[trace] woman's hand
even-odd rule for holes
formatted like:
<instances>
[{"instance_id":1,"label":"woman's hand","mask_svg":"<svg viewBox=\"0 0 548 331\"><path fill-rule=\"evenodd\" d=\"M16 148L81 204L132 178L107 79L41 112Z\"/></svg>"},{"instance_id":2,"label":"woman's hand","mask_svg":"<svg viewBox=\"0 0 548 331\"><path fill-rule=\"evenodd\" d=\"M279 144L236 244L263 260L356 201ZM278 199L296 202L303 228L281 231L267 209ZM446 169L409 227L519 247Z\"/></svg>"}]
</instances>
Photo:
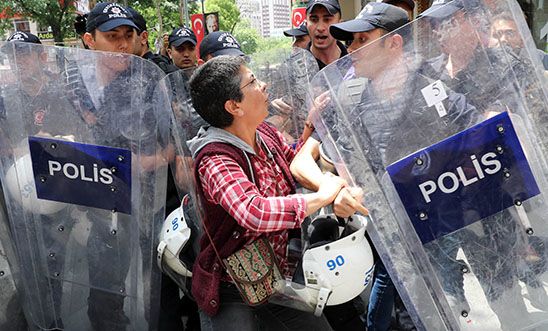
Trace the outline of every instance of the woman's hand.
<instances>
[{"instance_id":1,"label":"woman's hand","mask_svg":"<svg viewBox=\"0 0 548 331\"><path fill-rule=\"evenodd\" d=\"M307 201L307 207L306 214L307 216L312 214L321 208L332 203L343 187L347 185L346 181L340 177L334 175L330 173L327 173L322 175L320 182L318 191L314 193L306 194L305 198Z\"/></svg>"},{"instance_id":2,"label":"woman's hand","mask_svg":"<svg viewBox=\"0 0 548 331\"><path fill-rule=\"evenodd\" d=\"M334 211L337 216L345 218L351 216L357 212L359 212L364 215L368 215L368 211L360 202L363 197L363 190L358 187L343 187L340 191L335 199L334 204Z\"/></svg>"},{"instance_id":3,"label":"woman's hand","mask_svg":"<svg viewBox=\"0 0 548 331\"><path fill-rule=\"evenodd\" d=\"M322 199L326 201L326 205L332 203L335 199L343 187L347 186L346 181L342 178L338 176L332 175L334 174L327 172L329 173L324 173L320 182L319 188L317 192Z\"/></svg>"}]
</instances>

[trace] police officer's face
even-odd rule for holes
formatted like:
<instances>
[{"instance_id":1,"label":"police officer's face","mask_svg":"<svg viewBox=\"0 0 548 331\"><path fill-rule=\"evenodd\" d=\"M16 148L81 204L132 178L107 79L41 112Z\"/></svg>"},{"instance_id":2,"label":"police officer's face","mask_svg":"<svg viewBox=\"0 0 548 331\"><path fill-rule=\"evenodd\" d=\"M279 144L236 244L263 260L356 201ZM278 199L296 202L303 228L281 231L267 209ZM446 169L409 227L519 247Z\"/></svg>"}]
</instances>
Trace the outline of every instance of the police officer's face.
<instances>
[{"instance_id":1,"label":"police officer's face","mask_svg":"<svg viewBox=\"0 0 548 331\"><path fill-rule=\"evenodd\" d=\"M86 33L85 38L86 42L90 48L94 50L131 54L133 53L136 42L137 35L135 30L129 26L120 26L118 27L106 32L102 32L97 29L95 31L95 36L93 36L89 33Z\"/></svg>"},{"instance_id":2,"label":"police officer's face","mask_svg":"<svg viewBox=\"0 0 548 331\"><path fill-rule=\"evenodd\" d=\"M323 6L317 5L313 7L313 9L307 16L307 26L312 43L313 46L317 49L327 49L337 42L331 35L329 31L330 25L340 22L340 13L336 13L335 15L330 14L328 10Z\"/></svg>"},{"instance_id":3,"label":"police officer's face","mask_svg":"<svg viewBox=\"0 0 548 331\"><path fill-rule=\"evenodd\" d=\"M354 38L353 42L349 48L357 76L375 80L380 74L385 69L390 56L389 50L386 46L387 41L385 39L377 40L384 35L384 30L378 28L366 32L354 33ZM369 45L363 48L359 48L366 45Z\"/></svg>"},{"instance_id":4,"label":"police officer's face","mask_svg":"<svg viewBox=\"0 0 548 331\"><path fill-rule=\"evenodd\" d=\"M351 44L348 48L348 52L351 53L364 46L381 37L384 33L382 29L376 29L365 32L361 32L355 33L353 35L353 40Z\"/></svg>"},{"instance_id":5,"label":"police officer's face","mask_svg":"<svg viewBox=\"0 0 548 331\"><path fill-rule=\"evenodd\" d=\"M517 30L516 24L513 20L499 19L494 22L491 29L491 37L495 46L501 46L501 44L509 46L514 49L518 49L523 47L523 42Z\"/></svg>"},{"instance_id":6,"label":"police officer's face","mask_svg":"<svg viewBox=\"0 0 548 331\"><path fill-rule=\"evenodd\" d=\"M475 48L479 41L476 33L476 28L474 28L469 20L461 10L451 16L440 20L432 20L433 30L437 37L442 50L446 54L460 54L463 56L470 53L469 51Z\"/></svg>"},{"instance_id":7,"label":"police officer's face","mask_svg":"<svg viewBox=\"0 0 548 331\"><path fill-rule=\"evenodd\" d=\"M41 73L44 65L46 54L39 50L35 49L21 48L21 51L17 51L17 56L13 59L10 55L10 63L13 67L19 74L22 80L26 82L34 81L39 79Z\"/></svg>"},{"instance_id":8,"label":"police officer's face","mask_svg":"<svg viewBox=\"0 0 548 331\"><path fill-rule=\"evenodd\" d=\"M88 32L84 36L84 40L89 47L93 50L125 54L133 54L135 50L135 46L137 38L137 34L133 27L127 26L120 26L118 27L106 32L102 32L96 29L94 35ZM126 57L116 56L108 56L103 59L102 64L107 68L115 72L119 72L125 70L129 64L129 59Z\"/></svg>"},{"instance_id":9,"label":"police officer's face","mask_svg":"<svg viewBox=\"0 0 548 331\"><path fill-rule=\"evenodd\" d=\"M168 49L168 53L171 58L176 66L182 69L190 68L195 66L197 61L197 57L195 49L195 45L189 42L186 42L177 47L172 46Z\"/></svg>"}]
</instances>

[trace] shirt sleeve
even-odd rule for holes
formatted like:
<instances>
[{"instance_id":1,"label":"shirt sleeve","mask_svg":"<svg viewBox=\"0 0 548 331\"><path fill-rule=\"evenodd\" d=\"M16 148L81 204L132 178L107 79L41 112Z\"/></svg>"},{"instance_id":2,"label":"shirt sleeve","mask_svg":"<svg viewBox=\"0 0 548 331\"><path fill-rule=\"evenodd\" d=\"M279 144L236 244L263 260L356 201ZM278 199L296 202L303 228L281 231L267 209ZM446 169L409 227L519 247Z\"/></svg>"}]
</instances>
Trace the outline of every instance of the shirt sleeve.
<instances>
[{"instance_id":1,"label":"shirt sleeve","mask_svg":"<svg viewBox=\"0 0 548 331\"><path fill-rule=\"evenodd\" d=\"M305 216L307 204L302 194L296 194L283 197L263 197L255 184L251 182L239 164L229 157L221 155L203 157L198 170L205 197L210 202L221 205L243 228L258 232L273 232L285 229L298 228Z\"/></svg>"}]
</instances>

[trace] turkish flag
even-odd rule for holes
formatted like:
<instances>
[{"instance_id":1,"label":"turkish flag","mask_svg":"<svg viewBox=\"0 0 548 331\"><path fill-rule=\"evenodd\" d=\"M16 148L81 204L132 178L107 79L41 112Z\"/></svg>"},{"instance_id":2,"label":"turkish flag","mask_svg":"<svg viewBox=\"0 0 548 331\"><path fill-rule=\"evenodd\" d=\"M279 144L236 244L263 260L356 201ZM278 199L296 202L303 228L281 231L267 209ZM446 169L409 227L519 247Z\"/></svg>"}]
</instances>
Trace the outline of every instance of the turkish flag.
<instances>
[{"instance_id":1,"label":"turkish flag","mask_svg":"<svg viewBox=\"0 0 548 331\"><path fill-rule=\"evenodd\" d=\"M199 56L199 46L205 35L205 31L204 16L203 14L194 14L192 15L191 16L191 22L192 26L191 27L196 36L197 40L196 51L198 58Z\"/></svg>"},{"instance_id":2,"label":"turkish flag","mask_svg":"<svg viewBox=\"0 0 548 331\"><path fill-rule=\"evenodd\" d=\"M300 7L302 8L294 8L292 12L292 26L295 28L299 26L306 18L306 8L304 7Z\"/></svg>"}]
</instances>

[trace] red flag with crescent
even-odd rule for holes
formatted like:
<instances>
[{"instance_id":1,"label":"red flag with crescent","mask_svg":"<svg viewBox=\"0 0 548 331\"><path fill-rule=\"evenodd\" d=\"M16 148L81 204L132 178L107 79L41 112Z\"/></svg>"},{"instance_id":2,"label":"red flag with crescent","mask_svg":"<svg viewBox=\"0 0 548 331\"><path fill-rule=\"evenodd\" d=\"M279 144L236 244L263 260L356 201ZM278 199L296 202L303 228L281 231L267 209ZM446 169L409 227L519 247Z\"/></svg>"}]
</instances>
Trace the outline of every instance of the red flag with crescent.
<instances>
[{"instance_id":1,"label":"red flag with crescent","mask_svg":"<svg viewBox=\"0 0 548 331\"><path fill-rule=\"evenodd\" d=\"M205 31L204 16L203 14L193 14L192 16L191 14L191 19L192 29L195 34L197 39L196 51L198 58L199 56L199 46L205 35Z\"/></svg>"},{"instance_id":2,"label":"red flag with crescent","mask_svg":"<svg viewBox=\"0 0 548 331\"><path fill-rule=\"evenodd\" d=\"M306 18L306 8L304 7L300 7L302 8L294 8L292 12L292 26L295 28L299 26Z\"/></svg>"}]
</instances>

